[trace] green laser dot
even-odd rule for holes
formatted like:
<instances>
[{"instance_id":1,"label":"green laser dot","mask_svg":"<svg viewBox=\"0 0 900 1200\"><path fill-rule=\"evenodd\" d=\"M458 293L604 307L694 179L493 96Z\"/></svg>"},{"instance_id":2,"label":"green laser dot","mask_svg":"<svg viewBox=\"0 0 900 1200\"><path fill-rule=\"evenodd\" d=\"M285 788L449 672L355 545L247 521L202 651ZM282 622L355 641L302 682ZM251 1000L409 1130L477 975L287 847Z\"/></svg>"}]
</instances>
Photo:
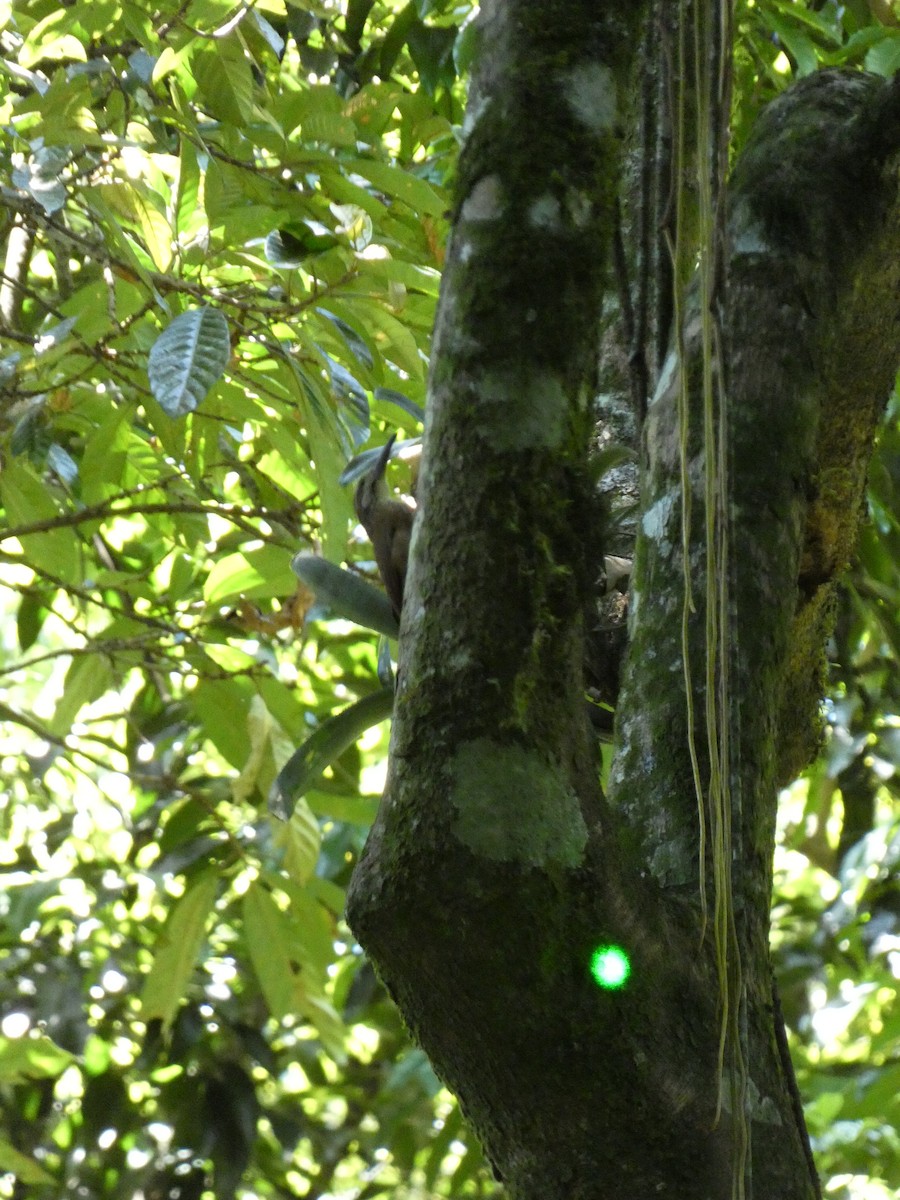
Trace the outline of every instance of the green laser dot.
<instances>
[{"instance_id":1,"label":"green laser dot","mask_svg":"<svg viewBox=\"0 0 900 1200\"><path fill-rule=\"evenodd\" d=\"M595 949L591 957L590 965L591 973L597 985L606 990L616 990L624 986L630 974L631 968L629 957L622 948L614 945L604 945Z\"/></svg>"}]
</instances>

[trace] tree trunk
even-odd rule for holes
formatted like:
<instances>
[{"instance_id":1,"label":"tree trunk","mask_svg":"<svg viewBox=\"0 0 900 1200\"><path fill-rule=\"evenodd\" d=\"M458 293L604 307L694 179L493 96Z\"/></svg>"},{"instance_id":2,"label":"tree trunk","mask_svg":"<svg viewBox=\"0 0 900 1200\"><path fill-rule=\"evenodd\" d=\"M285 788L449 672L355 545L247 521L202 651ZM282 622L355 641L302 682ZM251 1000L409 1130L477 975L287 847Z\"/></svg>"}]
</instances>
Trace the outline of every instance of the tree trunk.
<instances>
[{"instance_id":1,"label":"tree trunk","mask_svg":"<svg viewBox=\"0 0 900 1200\"><path fill-rule=\"evenodd\" d=\"M545 0L509 0L486 7L434 350L418 519L406 591L388 787L350 891L348 918L417 1038L459 1100L511 1195L518 1198L726 1197L733 1191L735 1140L729 1113L717 1120L719 991L715 950L702 928L698 808L688 751L681 632L683 586L676 365L665 364L649 410L640 527L631 597L629 658L620 702L609 800L600 793L597 750L584 703L583 661L602 560L602 515L589 469L599 335L621 170L618 146L645 5L572 0L562 21ZM754 1193L772 1200L816 1195L789 1065L779 1047L767 947L776 789L812 752L832 582L852 548L873 430L900 356L900 208L896 187L900 89L875 78L827 73L806 81L768 111L735 173L731 198L730 300L726 323L730 433L732 689L737 734L734 883L743 978L743 1037L751 1074L745 1102ZM632 975L620 990L598 989L589 968L595 949L610 943L626 948ZM702 512L696 514L689 562L696 597L703 594ZM697 351L691 311L686 314L687 363ZM702 444L687 447L692 474L702 470ZM688 633L700 656L701 605Z\"/></svg>"}]
</instances>

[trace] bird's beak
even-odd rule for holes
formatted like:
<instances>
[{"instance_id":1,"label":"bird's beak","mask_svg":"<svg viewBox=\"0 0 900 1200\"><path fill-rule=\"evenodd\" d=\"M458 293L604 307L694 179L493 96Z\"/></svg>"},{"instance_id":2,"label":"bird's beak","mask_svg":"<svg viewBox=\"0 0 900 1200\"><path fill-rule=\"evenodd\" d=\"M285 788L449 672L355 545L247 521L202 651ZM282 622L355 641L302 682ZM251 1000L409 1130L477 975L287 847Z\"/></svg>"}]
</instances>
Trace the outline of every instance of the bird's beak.
<instances>
[{"instance_id":1,"label":"bird's beak","mask_svg":"<svg viewBox=\"0 0 900 1200\"><path fill-rule=\"evenodd\" d=\"M371 472L372 477L377 479L385 477L386 468L390 459L393 446L396 439L396 434L392 434L383 448L381 453L376 463Z\"/></svg>"}]
</instances>

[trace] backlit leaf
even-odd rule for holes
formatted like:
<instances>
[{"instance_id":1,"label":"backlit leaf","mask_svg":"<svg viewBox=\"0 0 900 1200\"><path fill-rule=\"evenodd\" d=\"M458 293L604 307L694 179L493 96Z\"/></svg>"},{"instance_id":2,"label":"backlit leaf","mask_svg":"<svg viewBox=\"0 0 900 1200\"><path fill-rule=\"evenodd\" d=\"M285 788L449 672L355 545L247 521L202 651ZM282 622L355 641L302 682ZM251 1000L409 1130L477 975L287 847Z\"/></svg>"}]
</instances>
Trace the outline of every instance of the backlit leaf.
<instances>
[{"instance_id":1,"label":"backlit leaf","mask_svg":"<svg viewBox=\"0 0 900 1200\"><path fill-rule=\"evenodd\" d=\"M210 870L194 882L172 908L163 930L158 939L153 963L144 983L141 998L141 1009L144 1021L160 1019L165 1027L171 1025L179 1005L185 994L202 945L219 886L218 875Z\"/></svg>"}]
</instances>

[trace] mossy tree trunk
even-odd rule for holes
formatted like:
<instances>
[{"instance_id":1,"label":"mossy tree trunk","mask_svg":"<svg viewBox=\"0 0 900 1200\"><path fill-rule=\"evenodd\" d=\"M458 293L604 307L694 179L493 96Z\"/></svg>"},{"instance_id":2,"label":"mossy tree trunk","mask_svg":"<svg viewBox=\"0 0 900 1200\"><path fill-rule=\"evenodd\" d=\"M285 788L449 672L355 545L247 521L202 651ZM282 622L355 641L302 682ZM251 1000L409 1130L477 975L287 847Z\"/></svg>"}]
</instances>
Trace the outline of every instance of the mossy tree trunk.
<instances>
[{"instance_id":1,"label":"mossy tree trunk","mask_svg":"<svg viewBox=\"0 0 900 1200\"><path fill-rule=\"evenodd\" d=\"M601 523L589 466L599 339L621 172L619 146L645 5L572 0L562 16L550 0L509 0L486 8L437 329L413 561L403 609L400 662L388 787L350 892L349 919L414 1033L460 1101L511 1195L522 1200L727 1197L733 1182L733 1128L727 1112L717 1123L718 982L713 947L701 938L698 812L687 749L680 627L683 590L675 366L664 367L649 408L646 469L630 619L630 655L617 714L617 744L608 799L599 789L598 754L584 704L583 661L602 555ZM797 88L764 117L732 183L727 348L732 441L733 689L740 735L734 873L742 950L753 1192L770 1200L812 1198L815 1186L788 1067L778 1046L767 945L776 788L813 750L831 582L852 548L873 431L900 357L900 204L898 200L898 89L875 79L825 74ZM599 990L588 970L592 952L606 942L624 946L633 962L627 987ZM701 518L689 564L702 597ZM692 470L701 466L702 446L690 445Z\"/></svg>"}]
</instances>

